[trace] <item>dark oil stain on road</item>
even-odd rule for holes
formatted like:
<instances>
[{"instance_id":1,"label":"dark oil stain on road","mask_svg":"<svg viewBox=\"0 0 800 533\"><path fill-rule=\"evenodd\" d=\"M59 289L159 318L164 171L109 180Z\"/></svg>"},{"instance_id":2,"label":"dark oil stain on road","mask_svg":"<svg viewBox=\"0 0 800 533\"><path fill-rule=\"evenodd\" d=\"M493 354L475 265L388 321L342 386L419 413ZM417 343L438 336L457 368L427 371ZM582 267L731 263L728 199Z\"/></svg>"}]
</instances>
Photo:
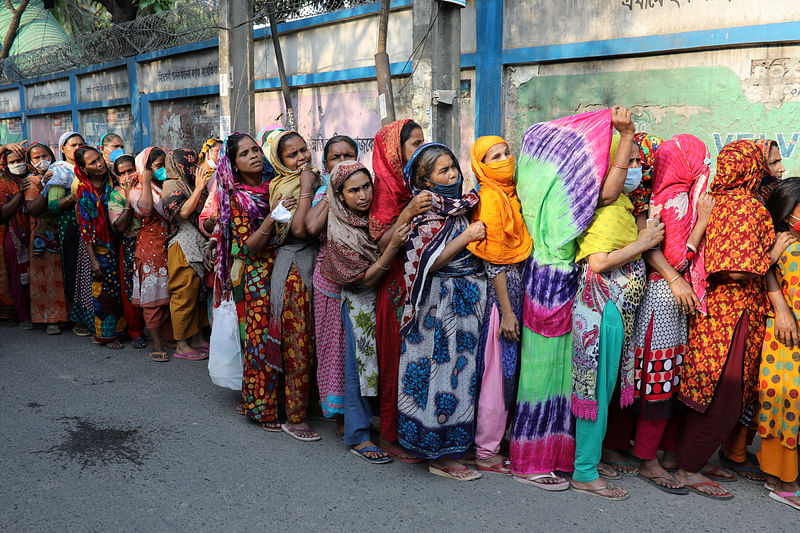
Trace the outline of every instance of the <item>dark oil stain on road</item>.
<instances>
[{"instance_id":1,"label":"dark oil stain on road","mask_svg":"<svg viewBox=\"0 0 800 533\"><path fill-rule=\"evenodd\" d=\"M145 456L144 448L147 443L147 439L138 428L122 428L107 426L101 426L80 417L64 417L70 426L62 443L38 453L48 453L77 462L84 468L103 465L131 463L142 467Z\"/></svg>"}]
</instances>

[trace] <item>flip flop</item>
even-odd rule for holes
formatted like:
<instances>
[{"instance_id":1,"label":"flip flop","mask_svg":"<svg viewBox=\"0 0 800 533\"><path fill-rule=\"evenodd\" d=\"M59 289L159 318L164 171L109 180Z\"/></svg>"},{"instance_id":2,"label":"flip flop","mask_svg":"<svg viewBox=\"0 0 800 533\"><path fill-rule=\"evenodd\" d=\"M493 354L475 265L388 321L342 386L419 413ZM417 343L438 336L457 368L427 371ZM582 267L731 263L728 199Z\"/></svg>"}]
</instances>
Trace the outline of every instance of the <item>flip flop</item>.
<instances>
[{"instance_id":1,"label":"flip flop","mask_svg":"<svg viewBox=\"0 0 800 533\"><path fill-rule=\"evenodd\" d=\"M553 472L550 473L536 474L524 477L513 476L513 479L518 482L531 485L543 490L554 492L564 491L570 488L570 482L564 479L562 482L549 484L541 483L538 481L546 478L553 479L562 479Z\"/></svg>"},{"instance_id":2,"label":"flip flop","mask_svg":"<svg viewBox=\"0 0 800 533\"><path fill-rule=\"evenodd\" d=\"M605 496L599 493L600 491L607 490L612 490L619 487L607 482L606 486L595 489L586 489L576 488L573 484L572 490L579 493L583 493L589 495L601 498L610 501L623 501L629 499L631 493L626 493L625 495L616 497L610 496Z\"/></svg>"},{"instance_id":3,"label":"flip flop","mask_svg":"<svg viewBox=\"0 0 800 533\"><path fill-rule=\"evenodd\" d=\"M407 455L409 454L401 449L399 452L393 450L389 448L384 448L384 451L390 455L395 459L402 462L409 464L415 464L424 463L425 459L414 457L403 457L400 455Z\"/></svg>"},{"instance_id":4,"label":"flip flop","mask_svg":"<svg viewBox=\"0 0 800 533\"><path fill-rule=\"evenodd\" d=\"M47 326L46 330L46 334L49 335L58 335L62 332L59 326L54 324L51 324Z\"/></svg>"},{"instance_id":5,"label":"flip flop","mask_svg":"<svg viewBox=\"0 0 800 533\"><path fill-rule=\"evenodd\" d=\"M686 486L677 488L669 487L659 484L655 480L659 479L667 481L674 481L674 477L673 479L666 478L662 476L658 476L648 477L640 474L640 478L648 482L660 490L667 493L678 495L688 495L690 491Z\"/></svg>"},{"instance_id":6,"label":"flip flop","mask_svg":"<svg viewBox=\"0 0 800 533\"><path fill-rule=\"evenodd\" d=\"M713 467L712 470L707 472L702 470L699 473L715 481L729 483L736 482L738 478L733 472L728 472L734 477L725 476L720 473L723 472L727 472L727 470L721 467L714 465L709 465Z\"/></svg>"},{"instance_id":7,"label":"flip flop","mask_svg":"<svg viewBox=\"0 0 800 533\"><path fill-rule=\"evenodd\" d=\"M723 501L733 499L734 495L726 490L726 494L718 495L710 494L703 491L699 490L700 487L708 486L712 486L716 488L723 488L717 483L713 481L709 482L703 482L692 484L687 484L686 487L691 490L700 495L714 500L719 500Z\"/></svg>"},{"instance_id":8,"label":"flip flop","mask_svg":"<svg viewBox=\"0 0 800 533\"><path fill-rule=\"evenodd\" d=\"M478 471L483 472L495 473L500 474L507 475L511 475L512 473L511 469L509 468L510 462L508 459L503 459L503 460L493 465L489 466L482 466L476 463L476 467Z\"/></svg>"},{"instance_id":9,"label":"flip flop","mask_svg":"<svg viewBox=\"0 0 800 533\"><path fill-rule=\"evenodd\" d=\"M389 455L384 456L375 458L366 456L365 453L371 452L376 453L387 453L380 448L376 446L368 446L358 450L352 447L350 448L350 452L372 464L384 464L388 463L392 461L392 457Z\"/></svg>"},{"instance_id":10,"label":"flip flop","mask_svg":"<svg viewBox=\"0 0 800 533\"><path fill-rule=\"evenodd\" d=\"M460 481L470 481L477 480L483 476L479 473L465 466L461 468L439 468L429 464L428 469L429 473L438 476ZM471 474L466 477L460 477L452 475L457 472L470 472Z\"/></svg>"},{"instance_id":11,"label":"flip flop","mask_svg":"<svg viewBox=\"0 0 800 533\"><path fill-rule=\"evenodd\" d=\"M150 352L150 357L152 361L157 362L165 362L169 361L169 356L164 352L163 351L159 352L153 351L154 352Z\"/></svg>"},{"instance_id":12,"label":"flip flop","mask_svg":"<svg viewBox=\"0 0 800 533\"><path fill-rule=\"evenodd\" d=\"M743 463L738 463L724 456L720 453L720 458L723 467L739 475L745 479L759 484L766 481L766 475L760 468L747 466ZM747 476L748 473L760 476L758 479Z\"/></svg>"},{"instance_id":13,"label":"flip flop","mask_svg":"<svg viewBox=\"0 0 800 533\"><path fill-rule=\"evenodd\" d=\"M789 506L796 510L800 510L800 505L788 500L788 497L800 497L800 491L794 493L790 492L774 492L774 491L769 494L770 498Z\"/></svg>"},{"instance_id":14,"label":"flip flop","mask_svg":"<svg viewBox=\"0 0 800 533\"><path fill-rule=\"evenodd\" d=\"M285 433L289 435L297 440L305 442L312 442L321 440L321 436L317 434L314 430L309 427L308 429L302 428L290 428L285 424L281 424L280 429ZM303 437L299 436L296 432L301 432L314 433L316 436L308 437Z\"/></svg>"},{"instance_id":15,"label":"flip flop","mask_svg":"<svg viewBox=\"0 0 800 533\"><path fill-rule=\"evenodd\" d=\"M774 491L776 487L775 485L771 485L768 481L765 481L763 485L764 488L769 491Z\"/></svg>"},{"instance_id":16,"label":"flip flop","mask_svg":"<svg viewBox=\"0 0 800 533\"><path fill-rule=\"evenodd\" d=\"M283 431L280 425L274 426L269 426L270 422L261 422L259 423L265 431L278 433ZM277 425L277 422L272 423Z\"/></svg>"},{"instance_id":17,"label":"flip flop","mask_svg":"<svg viewBox=\"0 0 800 533\"><path fill-rule=\"evenodd\" d=\"M192 360L193 361L207 359L209 355L197 350L191 350L193 351L185 352L181 353L176 351L173 355L173 357L180 359Z\"/></svg>"}]
</instances>

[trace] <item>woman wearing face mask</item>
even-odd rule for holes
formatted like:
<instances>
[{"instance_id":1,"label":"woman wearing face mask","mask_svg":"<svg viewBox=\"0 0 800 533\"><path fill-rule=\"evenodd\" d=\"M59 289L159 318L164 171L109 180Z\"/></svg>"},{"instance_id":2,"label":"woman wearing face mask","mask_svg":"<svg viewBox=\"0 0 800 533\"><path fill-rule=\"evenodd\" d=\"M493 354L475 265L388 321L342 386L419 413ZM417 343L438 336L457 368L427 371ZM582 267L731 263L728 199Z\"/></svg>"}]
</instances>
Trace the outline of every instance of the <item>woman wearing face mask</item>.
<instances>
[{"instance_id":1,"label":"woman wearing face mask","mask_svg":"<svg viewBox=\"0 0 800 533\"><path fill-rule=\"evenodd\" d=\"M306 422L306 418L314 356L314 329L311 300L313 272L317 249L316 240L307 233L304 217L309 210L314 192L320 185L319 171L311 166L311 155L304 139L295 131L281 131L270 139L268 158L275 171L275 177L269 185L270 202L276 207L271 216L277 219L275 227L277 250L271 278L269 343L266 348L266 358L269 366L284 375L286 390L286 423L278 425L279 429L298 440L315 441L321 438ZM298 201L293 214L276 203L291 197Z\"/></svg>"},{"instance_id":2,"label":"woman wearing face mask","mask_svg":"<svg viewBox=\"0 0 800 533\"><path fill-rule=\"evenodd\" d=\"M29 330L33 328L30 317L29 271L30 243L30 222L24 199L25 191L32 186L27 178L28 170L24 157L14 151L7 151L0 154L0 247L0 261L6 269L7 276L0 280L0 296L4 305L6 318L16 318L22 329Z\"/></svg>"},{"instance_id":3,"label":"woman wearing face mask","mask_svg":"<svg viewBox=\"0 0 800 533\"><path fill-rule=\"evenodd\" d=\"M124 153L124 141L120 135L113 133L105 133L100 139L100 145L98 146L109 169L111 169L114 162L113 159L112 154L118 154L120 155Z\"/></svg>"},{"instance_id":4,"label":"woman wearing face mask","mask_svg":"<svg viewBox=\"0 0 800 533\"><path fill-rule=\"evenodd\" d=\"M94 314L93 331L94 341L111 349L122 349L123 345L116 339L126 326L121 303L121 289L115 244L112 240L111 224L108 215L108 203L113 187L113 180L101 153L95 148L84 146L75 151L75 175L78 182L76 211L82 242L89 256L92 270L92 294Z\"/></svg>"},{"instance_id":5,"label":"woman wearing face mask","mask_svg":"<svg viewBox=\"0 0 800 533\"><path fill-rule=\"evenodd\" d=\"M476 462L478 470L503 474L512 474L506 463L506 458L499 454L501 443L507 427L508 415L514 404L518 374L520 326L523 288L521 274L522 263L530 255L533 245L523 219L514 181L515 173L515 160L506 141L500 137L489 136L477 139L471 149L472 170L480 187L480 201L473 213L473 220L480 220L485 224L486 236L483 240L470 243L466 248L483 261L489 281L486 318L482 326L477 360L478 392L476 415Z\"/></svg>"},{"instance_id":6,"label":"woman wearing face mask","mask_svg":"<svg viewBox=\"0 0 800 533\"><path fill-rule=\"evenodd\" d=\"M477 344L486 304L486 281L481 261L465 248L469 243L483 239L486 234L483 221L469 222L470 212L479 200L475 190L462 194L463 179L456 157L449 148L439 144L429 144L422 147L412 156L405 168L405 182L412 195L429 192L432 200L431 210L412 219L404 272L408 290L400 332L403 340L399 364L398 430L400 444L415 455L429 461L429 473L459 481L480 479L480 474L457 461L473 445Z\"/></svg>"},{"instance_id":7,"label":"woman wearing face mask","mask_svg":"<svg viewBox=\"0 0 800 533\"><path fill-rule=\"evenodd\" d=\"M575 260L581 268L580 284L574 306L572 322L573 348L571 409L576 418L576 448L573 490L614 501L628 499L628 491L599 479L601 468L605 468L605 474L614 478L615 471L606 465L599 468L607 423L608 407L616 386L620 386L620 402L628 406L633 400L634 353L632 335L636 311L645 289L645 265L640 255L657 245L664 238L664 226L658 218L639 232L633 213L633 205L626 195L638 187L642 177L638 146L632 149L622 192L615 201L596 210L592 223L578 239L578 252ZM609 160L613 161L620 138L614 137Z\"/></svg>"},{"instance_id":8,"label":"woman wearing face mask","mask_svg":"<svg viewBox=\"0 0 800 533\"><path fill-rule=\"evenodd\" d=\"M48 146L38 143L33 143L27 148L26 157L29 167L34 170L28 177L30 185L25 192L26 207L31 218L30 292L31 300L31 318L33 323L47 324L47 335L58 335L61 331L59 324L68 321L66 299L62 276L54 274L61 272L62 268L58 237L56 230L56 216L47 209L47 200L41 193L45 174L55 159L52 151Z\"/></svg>"},{"instance_id":9,"label":"woman wearing face mask","mask_svg":"<svg viewBox=\"0 0 800 533\"><path fill-rule=\"evenodd\" d=\"M412 218L427 211L432 204L430 192L423 192L412 198L404 181L403 170L406 163L424 141L422 128L412 120L399 120L383 126L374 137L373 168L375 175L374 196L370 211L370 236L383 249L390 242L394 229L410 222ZM403 275L404 259L400 255L393 260L389 271L377 287L376 308L376 334L380 385L379 389L381 447L400 461L419 464L420 459L404 451L398 444L397 414L398 382L397 378L401 341L399 332L401 315L407 292Z\"/></svg>"},{"instance_id":10,"label":"woman wearing face mask","mask_svg":"<svg viewBox=\"0 0 800 533\"><path fill-rule=\"evenodd\" d=\"M358 162L344 161L333 167L326 195L329 213L327 219L328 250L321 268L321 275L341 288L342 301L340 315L346 335L346 370L344 401L344 443L350 446L353 453L374 464L390 463L392 457L372 442L370 436L372 413L370 398L377 397L378 379L377 355L375 351L375 286L388 270L386 266L400 250L404 251L409 229L408 225L398 228L384 252L380 253L377 246L369 237L367 217L372 200L372 179L364 165Z\"/></svg>"},{"instance_id":11,"label":"woman wearing face mask","mask_svg":"<svg viewBox=\"0 0 800 533\"><path fill-rule=\"evenodd\" d=\"M319 235L320 247L313 276L315 333L316 331L317 379L323 415L328 418L336 416L338 434L343 435L343 422L345 387L345 340L342 319L341 287L321 275L320 269L326 255L327 237L325 230L327 226L330 203L326 193L331 171L335 165L343 161L355 161L359 154L356 142L348 136L337 135L327 141L323 150L323 184L317 189L311 207L306 216L307 231L312 235Z\"/></svg>"},{"instance_id":12,"label":"woman wearing face mask","mask_svg":"<svg viewBox=\"0 0 800 533\"><path fill-rule=\"evenodd\" d=\"M167 244L170 302L170 312L174 336L177 342L174 357L192 360L203 360L208 358L208 346L200 330L208 325L204 294L200 293L205 273L203 262L203 250L206 240L198 229L198 217L203 197L206 193L204 173L196 166L197 156L194 151L178 149L170 152L165 160L168 178L163 185L164 210L169 220L169 227Z\"/></svg>"},{"instance_id":13,"label":"woman wearing face mask","mask_svg":"<svg viewBox=\"0 0 800 533\"><path fill-rule=\"evenodd\" d=\"M47 199L48 209L57 216L56 225L58 232L64 278L64 284L70 320L74 322L73 333L78 336L89 336L90 332L86 325L92 323L94 314L91 299L91 268L86 250L80 245L80 239L75 211L76 195L71 191L74 180L74 154L78 147L85 144L83 137L76 131L64 133L59 140L60 160L52 164L45 175L42 193Z\"/></svg>"},{"instance_id":14,"label":"woman wearing face mask","mask_svg":"<svg viewBox=\"0 0 800 533\"><path fill-rule=\"evenodd\" d=\"M164 211L161 188L166 176L165 163L166 153L158 147L148 147L137 156L135 160L140 182L129 194L130 204L142 225L138 234L135 255L136 270L134 274L132 304L142 308L145 324L153 337L153 349L150 355L152 361L165 363L169 358L163 348L163 339L170 339L172 335L169 310L168 273L166 242L167 238L168 218Z\"/></svg>"},{"instance_id":15,"label":"woman wearing face mask","mask_svg":"<svg viewBox=\"0 0 800 533\"><path fill-rule=\"evenodd\" d=\"M123 154L113 158L112 170L119 183L112 192L108 204L109 217L113 230L122 235L119 250L120 277L122 288L122 305L127 324L127 332L133 347L137 349L144 349L148 344L143 336L144 320L141 307L132 304L134 285L135 261L136 245L139 231L142 225L139 219L135 216L130 202L132 189L137 186L139 179L136 171L134 155Z\"/></svg>"}]
</instances>

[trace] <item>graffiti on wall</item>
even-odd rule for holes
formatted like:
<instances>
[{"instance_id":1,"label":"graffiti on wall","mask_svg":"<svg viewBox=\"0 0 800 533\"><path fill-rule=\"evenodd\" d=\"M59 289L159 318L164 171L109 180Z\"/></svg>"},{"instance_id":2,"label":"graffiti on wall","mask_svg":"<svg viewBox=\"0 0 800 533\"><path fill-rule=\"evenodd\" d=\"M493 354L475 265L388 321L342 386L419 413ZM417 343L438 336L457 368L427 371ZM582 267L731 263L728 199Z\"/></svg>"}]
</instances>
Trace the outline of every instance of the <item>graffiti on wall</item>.
<instances>
[{"instance_id":1,"label":"graffiti on wall","mask_svg":"<svg viewBox=\"0 0 800 533\"><path fill-rule=\"evenodd\" d=\"M729 68L721 66L668 69L544 76L535 76L521 83L516 90L516 141L520 139L526 128L533 123L618 104L632 108L637 131L645 131L667 138L683 133L692 133L705 142L714 158L726 143L739 139L772 138L779 143L788 175L800 175L800 151L795 149L800 138L800 99L783 98L783 91L754 94L752 90L753 78L742 80Z\"/></svg>"}]
</instances>

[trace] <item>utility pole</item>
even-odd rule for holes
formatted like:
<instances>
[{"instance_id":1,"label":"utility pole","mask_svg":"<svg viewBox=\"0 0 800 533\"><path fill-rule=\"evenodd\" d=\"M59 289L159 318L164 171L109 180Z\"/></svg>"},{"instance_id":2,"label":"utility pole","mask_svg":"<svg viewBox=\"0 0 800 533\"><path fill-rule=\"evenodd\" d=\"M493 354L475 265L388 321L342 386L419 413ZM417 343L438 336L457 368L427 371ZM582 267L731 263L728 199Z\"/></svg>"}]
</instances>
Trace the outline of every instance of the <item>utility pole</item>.
<instances>
[{"instance_id":1,"label":"utility pole","mask_svg":"<svg viewBox=\"0 0 800 533\"><path fill-rule=\"evenodd\" d=\"M271 39L272 39L282 90L287 116L287 124L290 130L296 130L297 126L287 78L278 33L278 27L275 16L276 10L275 3L271 0L267 0L267 8Z\"/></svg>"},{"instance_id":2,"label":"utility pole","mask_svg":"<svg viewBox=\"0 0 800 533\"><path fill-rule=\"evenodd\" d=\"M220 135L223 138L234 131L249 132L255 131L254 76L254 51L252 18L254 13L253 0L220 0L219 9L222 26L219 35L220 125Z\"/></svg>"},{"instance_id":3,"label":"utility pole","mask_svg":"<svg viewBox=\"0 0 800 533\"><path fill-rule=\"evenodd\" d=\"M460 146L460 104L459 99L461 51L461 8L452 3L435 0L415 0L413 4L413 34L414 48L419 48L412 80L413 93L412 98L412 116L427 131L426 140L445 144L458 153Z\"/></svg>"},{"instance_id":4,"label":"utility pole","mask_svg":"<svg viewBox=\"0 0 800 533\"><path fill-rule=\"evenodd\" d=\"M380 17L377 50L375 57L375 64L379 98L379 111L381 116L382 126L395 121L395 113L393 97L393 90L391 77L389 57L386 51L386 46L388 31L388 23L391 0L382 0L381 13Z\"/></svg>"}]
</instances>

